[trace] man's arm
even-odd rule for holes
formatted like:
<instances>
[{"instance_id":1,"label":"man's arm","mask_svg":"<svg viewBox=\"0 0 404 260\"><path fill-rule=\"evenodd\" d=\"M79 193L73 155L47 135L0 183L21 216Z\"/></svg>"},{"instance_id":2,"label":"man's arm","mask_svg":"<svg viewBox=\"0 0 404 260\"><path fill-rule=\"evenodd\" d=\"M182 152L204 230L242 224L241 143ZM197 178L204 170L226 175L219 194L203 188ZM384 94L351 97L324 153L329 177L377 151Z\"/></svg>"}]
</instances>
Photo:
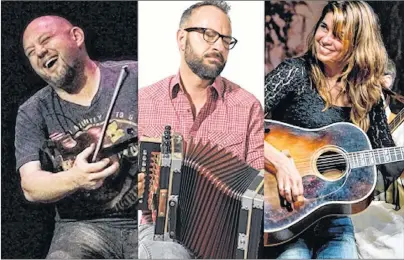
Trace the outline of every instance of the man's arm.
<instances>
[{"instance_id":1,"label":"man's arm","mask_svg":"<svg viewBox=\"0 0 404 260\"><path fill-rule=\"evenodd\" d=\"M256 169L260 170L264 168L264 113L261 105L258 100L256 100L250 110L250 119L246 138L247 140L246 147L247 145L246 158L247 163Z\"/></svg>"},{"instance_id":2,"label":"man's arm","mask_svg":"<svg viewBox=\"0 0 404 260\"><path fill-rule=\"evenodd\" d=\"M79 189L95 189L101 186L105 178L113 173L117 170L118 166L117 162L106 168L109 163L109 159L105 159L98 162L89 164L86 159L94 150L95 145L88 147L78 154L72 168L66 171L55 173L45 171L41 166L39 154L47 135L46 130L46 126L41 115L41 110L38 105L39 102L31 101L31 100L19 109L16 121L15 149L16 153L17 169L20 173L22 190L27 200L34 202L43 202L47 203L56 201L73 193Z\"/></svg>"},{"instance_id":3,"label":"man's arm","mask_svg":"<svg viewBox=\"0 0 404 260\"><path fill-rule=\"evenodd\" d=\"M61 199L66 196L74 192L78 188L76 188L72 179L67 172L63 172L58 174L53 174L53 173L41 170L40 161L33 161L25 164L20 168L21 184L22 189L25 197L28 201L35 202L40 202L49 203L54 202Z\"/></svg>"},{"instance_id":4,"label":"man's arm","mask_svg":"<svg viewBox=\"0 0 404 260\"><path fill-rule=\"evenodd\" d=\"M27 200L33 202L38 202L49 203L57 201L73 193L79 189L93 190L102 186L105 178L117 171L119 167L119 163L115 162L107 168L110 160L107 158L95 163L88 163L87 159L94 150L95 145L93 144L77 156L72 168L66 171L55 173L48 172L41 169L40 161L32 161L25 164L20 168L21 184L24 195Z\"/></svg>"}]
</instances>

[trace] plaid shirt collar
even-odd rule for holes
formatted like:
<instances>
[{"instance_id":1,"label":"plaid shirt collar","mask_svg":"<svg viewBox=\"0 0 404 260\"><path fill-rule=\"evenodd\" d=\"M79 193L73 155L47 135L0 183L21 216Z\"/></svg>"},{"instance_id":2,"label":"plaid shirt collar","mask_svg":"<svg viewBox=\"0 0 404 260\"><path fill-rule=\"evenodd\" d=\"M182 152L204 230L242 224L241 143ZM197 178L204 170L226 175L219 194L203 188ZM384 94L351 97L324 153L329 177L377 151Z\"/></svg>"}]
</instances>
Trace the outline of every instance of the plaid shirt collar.
<instances>
[{"instance_id":1,"label":"plaid shirt collar","mask_svg":"<svg viewBox=\"0 0 404 260\"><path fill-rule=\"evenodd\" d=\"M209 88L211 92L211 94L214 100L217 100L220 95L224 101L224 95L225 87L224 87L222 78L219 75L212 84L208 86L208 90ZM178 72L175 77L171 80L169 87L170 93L170 99L175 99L180 91L183 91L183 87L181 83L180 76L181 78L180 72Z\"/></svg>"}]
</instances>

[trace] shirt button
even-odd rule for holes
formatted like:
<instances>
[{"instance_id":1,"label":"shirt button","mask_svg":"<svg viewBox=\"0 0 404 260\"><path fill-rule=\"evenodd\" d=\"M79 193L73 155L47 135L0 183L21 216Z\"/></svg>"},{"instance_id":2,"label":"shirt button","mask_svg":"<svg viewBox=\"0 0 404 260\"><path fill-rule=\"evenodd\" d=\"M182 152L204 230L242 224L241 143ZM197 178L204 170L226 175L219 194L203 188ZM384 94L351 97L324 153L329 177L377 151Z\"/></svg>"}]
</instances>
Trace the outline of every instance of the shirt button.
<instances>
[{"instance_id":1,"label":"shirt button","mask_svg":"<svg viewBox=\"0 0 404 260\"><path fill-rule=\"evenodd\" d=\"M187 112L190 113L191 112L190 109L187 109Z\"/></svg>"}]
</instances>

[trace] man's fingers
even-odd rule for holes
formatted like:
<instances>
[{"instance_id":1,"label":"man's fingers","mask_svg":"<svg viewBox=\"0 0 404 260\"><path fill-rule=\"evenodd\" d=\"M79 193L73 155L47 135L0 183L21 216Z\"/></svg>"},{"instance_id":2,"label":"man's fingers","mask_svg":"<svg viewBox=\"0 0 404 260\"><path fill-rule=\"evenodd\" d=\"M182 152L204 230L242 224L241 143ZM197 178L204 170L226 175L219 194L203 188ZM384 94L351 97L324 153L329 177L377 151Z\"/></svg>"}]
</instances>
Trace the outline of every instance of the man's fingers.
<instances>
[{"instance_id":1,"label":"man's fingers","mask_svg":"<svg viewBox=\"0 0 404 260\"><path fill-rule=\"evenodd\" d=\"M103 179L113 174L117 171L119 167L119 163L118 162L114 162L112 165L104 169L103 171L95 173L90 173L91 177L92 180L101 179Z\"/></svg>"},{"instance_id":2,"label":"man's fingers","mask_svg":"<svg viewBox=\"0 0 404 260\"><path fill-rule=\"evenodd\" d=\"M89 190L95 190L99 188L103 185L105 179L101 179L99 180L95 180L90 182L83 186L84 189Z\"/></svg>"},{"instance_id":3,"label":"man's fingers","mask_svg":"<svg viewBox=\"0 0 404 260\"><path fill-rule=\"evenodd\" d=\"M109 158L105 158L97 162L88 164L87 163L86 168L85 170L90 173L95 172L93 173L99 172L105 168L110 162L110 160Z\"/></svg>"},{"instance_id":4,"label":"man's fingers","mask_svg":"<svg viewBox=\"0 0 404 260\"><path fill-rule=\"evenodd\" d=\"M93 190L94 188L94 190L99 188L103 185L104 181L104 179L97 181L96 183L92 188Z\"/></svg>"},{"instance_id":5,"label":"man's fingers","mask_svg":"<svg viewBox=\"0 0 404 260\"><path fill-rule=\"evenodd\" d=\"M77 158L85 160L87 160L87 158L91 155L95 148L95 144L92 143L90 146L85 149L80 153L77 155L76 159L77 161Z\"/></svg>"}]
</instances>

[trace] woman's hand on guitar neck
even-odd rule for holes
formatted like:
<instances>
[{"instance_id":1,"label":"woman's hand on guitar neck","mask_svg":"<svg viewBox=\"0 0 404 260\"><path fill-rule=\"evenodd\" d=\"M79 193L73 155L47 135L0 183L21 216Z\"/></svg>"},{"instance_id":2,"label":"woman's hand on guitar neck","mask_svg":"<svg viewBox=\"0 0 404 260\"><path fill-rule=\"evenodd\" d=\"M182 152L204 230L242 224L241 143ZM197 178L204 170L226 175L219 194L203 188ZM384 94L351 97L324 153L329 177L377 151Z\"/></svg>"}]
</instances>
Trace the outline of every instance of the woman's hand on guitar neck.
<instances>
[{"instance_id":1,"label":"woman's hand on guitar neck","mask_svg":"<svg viewBox=\"0 0 404 260\"><path fill-rule=\"evenodd\" d=\"M304 191L302 182L302 178L299 173L296 167L292 158L288 157L287 151L281 152L279 151L266 141L264 144L264 153L265 159L272 163L275 167L276 171L275 175L277 180L279 192L280 195L285 198L288 202L292 203L298 201L300 196L302 196Z\"/></svg>"}]
</instances>

